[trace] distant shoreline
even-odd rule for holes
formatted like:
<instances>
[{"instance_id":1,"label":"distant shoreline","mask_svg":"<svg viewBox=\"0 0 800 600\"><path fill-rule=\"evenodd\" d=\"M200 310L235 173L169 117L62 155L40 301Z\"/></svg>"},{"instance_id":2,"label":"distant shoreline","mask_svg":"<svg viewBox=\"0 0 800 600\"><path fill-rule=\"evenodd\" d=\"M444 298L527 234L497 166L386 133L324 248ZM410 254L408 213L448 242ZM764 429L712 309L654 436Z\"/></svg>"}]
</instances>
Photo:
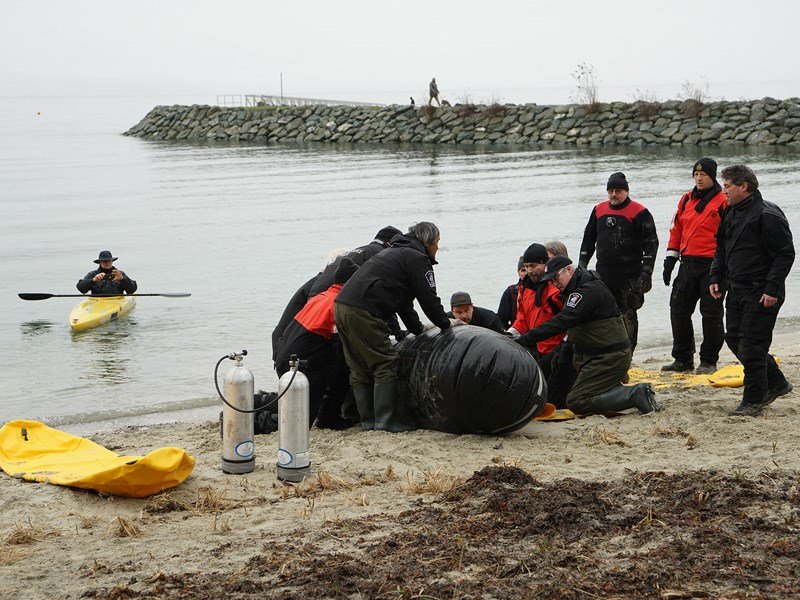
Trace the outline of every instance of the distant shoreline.
<instances>
[{"instance_id":1,"label":"distant shoreline","mask_svg":"<svg viewBox=\"0 0 800 600\"><path fill-rule=\"evenodd\" d=\"M383 107L327 105L305 106L266 106L230 108L204 105L157 106L123 135L152 140L180 140L226 142L250 142L258 144L319 142L340 144L361 143L417 143L472 146L591 146L614 145L638 146L659 145L693 146L697 145L782 146L800 148L800 97L783 100L765 98L752 101L721 101L704 103L696 100L653 102L545 105L529 104L457 104L451 107L392 105Z\"/></svg>"}]
</instances>

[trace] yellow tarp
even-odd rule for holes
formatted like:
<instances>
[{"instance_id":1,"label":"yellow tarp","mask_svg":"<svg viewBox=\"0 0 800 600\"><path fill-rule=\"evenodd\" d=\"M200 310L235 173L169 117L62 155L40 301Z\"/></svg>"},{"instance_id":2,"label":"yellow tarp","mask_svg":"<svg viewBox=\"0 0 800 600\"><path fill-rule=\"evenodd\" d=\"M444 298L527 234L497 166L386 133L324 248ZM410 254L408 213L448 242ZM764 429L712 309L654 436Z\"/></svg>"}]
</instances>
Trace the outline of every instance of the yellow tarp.
<instances>
[{"instance_id":1,"label":"yellow tarp","mask_svg":"<svg viewBox=\"0 0 800 600\"><path fill-rule=\"evenodd\" d=\"M36 421L17 420L6 423L0 430L0 467L10 476L32 481L90 489L109 494L139 498L145 497L180 484L191 474L196 460L184 450L176 448L160 448L144 456L121 456L87 439L71 435L49 427Z\"/></svg>"},{"instance_id":2,"label":"yellow tarp","mask_svg":"<svg viewBox=\"0 0 800 600\"><path fill-rule=\"evenodd\" d=\"M687 388L699 386L726 387L742 387L744 380L744 372L741 363L724 367L709 375L702 375L691 373L682 373L658 371L653 371L637 368L631 368L628 373L630 378L630 384L641 383L651 383L656 390L668 387L674 387Z\"/></svg>"},{"instance_id":3,"label":"yellow tarp","mask_svg":"<svg viewBox=\"0 0 800 600\"><path fill-rule=\"evenodd\" d=\"M651 383L655 389L661 389L669 387L687 388L704 385L715 387L739 387L743 385L744 379L743 365L737 364L724 367L709 375L700 375L692 373L682 373L658 371L653 371L637 368L631 368L628 373L630 378L629 385L640 383ZM548 403L543 411L534 419L540 421L559 421L573 419L580 416L567 409L556 409L554 405ZM620 413L611 413L606 416L613 416ZM777 356L775 360L779 363Z\"/></svg>"}]
</instances>

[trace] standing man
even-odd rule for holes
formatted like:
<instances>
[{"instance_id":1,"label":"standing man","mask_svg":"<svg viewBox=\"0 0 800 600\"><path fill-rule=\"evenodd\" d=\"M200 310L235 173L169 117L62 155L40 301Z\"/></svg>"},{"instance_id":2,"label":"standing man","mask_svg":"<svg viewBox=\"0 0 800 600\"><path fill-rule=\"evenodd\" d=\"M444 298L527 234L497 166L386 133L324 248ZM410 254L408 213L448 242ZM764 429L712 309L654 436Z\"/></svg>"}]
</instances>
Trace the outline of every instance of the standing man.
<instances>
[{"instance_id":1,"label":"standing man","mask_svg":"<svg viewBox=\"0 0 800 600\"><path fill-rule=\"evenodd\" d=\"M492 330L501 333L505 333L505 329L497 314L488 309L480 307L475 307L469 294L465 292L456 292L450 298L451 311L446 315L450 318L454 318L462 321L467 324Z\"/></svg>"},{"instance_id":2,"label":"standing man","mask_svg":"<svg viewBox=\"0 0 800 600\"><path fill-rule=\"evenodd\" d=\"M638 309L644 304L644 296L652 287L652 276L658 244L658 238L653 218L649 210L639 203L632 200L629 195L629 185L623 172L611 174L607 184L608 200L594 206L585 230L580 252L579 265L586 269L596 249L597 253L596 270L613 295L622 314L631 344L631 354L634 350L638 337Z\"/></svg>"},{"instance_id":3,"label":"standing man","mask_svg":"<svg viewBox=\"0 0 800 600\"><path fill-rule=\"evenodd\" d=\"M672 354L674 362L662 367L662 371L689 372L694 368L695 343L692 316L699 299L699 308L702 319L703 339L700 349L700 363L695 373L707 375L716 371L719 352L724 341L723 304L722 296L714 298L709 291L709 277L711 264L716 247L716 236L721 216L726 205L726 197L716 179L717 164L713 159L705 157L698 160L693 167L694 188L682 196L671 224L668 247L664 263L663 278L665 285L669 286L672 272L679 259L681 264L673 285L670 300L670 315L673 338ZM724 285L719 289L724 295Z\"/></svg>"},{"instance_id":4,"label":"standing man","mask_svg":"<svg viewBox=\"0 0 800 600\"><path fill-rule=\"evenodd\" d=\"M416 300L433 325L445 331L452 325L464 325L461 321L448 318L437 294L433 267L440 240L440 231L434 223L421 222L410 227L407 234L394 236L391 247L379 253L363 264L342 289L334 303L334 317L342 345L346 362L350 370L350 379L363 430L377 429L398 432L411 429L395 419L397 395L397 352L389 339L390 331L387 321L397 313L409 331L417 336L426 330L412 304Z\"/></svg>"},{"instance_id":5,"label":"standing man","mask_svg":"<svg viewBox=\"0 0 800 600\"><path fill-rule=\"evenodd\" d=\"M89 272L76 284L77 290L84 294L90 290L92 295L111 295L134 294L138 287L136 281L131 279L122 271L112 265L119 257L114 257L109 250L100 251L98 258L92 262L99 264L99 268Z\"/></svg>"},{"instance_id":6,"label":"standing man","mask_svg":"<svg viewBox=\"0 0 800 600\"><path fill-rule=\"evenodd\" d=\"M619 309L610 291L597 274L581 268L575 269L569 257L556 256L547 262L543 279L551 282L560 291L564 306L557 315L518 338L519 343L526 347L566 330L574 351L573 364L578 376L566 397L566 407L578 414L592 414L636 408L643 413L659 410L652 386L642 383L626 387L619 382L627 375L631 360L630 341Z\"/></svg>"},{"instance_id":7,"label":"standing man","mask_svg":"<svg viewBox=\"0 0 800 600\"><path fill-rule=\"evenodd\" d=\"M435 99L438 105L441 106L441 102L439 100L439 91L438 86L435 79L437 78L433 77L429 85L429 106L431 106L434 99Z\"/></svg>"},{"instance_id":8,"label":"standing man","mask_svg":"<svg viewBox=\"0 0 800 600\"><path fill-rule=\"evenodd\" d=\"M723 212L718 233L716 250L711 267L709 292L715 298L722 299L722 282L727 280L726 325L725 341L744 367L744 388L741 403L729 416L755 416L778 397L788 394L793 389L769 353L773 331L779 310L785 299L785 280L789 273L795 257L792 235L785 215L777 205L764 200L758 188L758 181L752 170L744 165L733 165L722 170L723 188L729 205Z\"/></svg>"}]
</instances>

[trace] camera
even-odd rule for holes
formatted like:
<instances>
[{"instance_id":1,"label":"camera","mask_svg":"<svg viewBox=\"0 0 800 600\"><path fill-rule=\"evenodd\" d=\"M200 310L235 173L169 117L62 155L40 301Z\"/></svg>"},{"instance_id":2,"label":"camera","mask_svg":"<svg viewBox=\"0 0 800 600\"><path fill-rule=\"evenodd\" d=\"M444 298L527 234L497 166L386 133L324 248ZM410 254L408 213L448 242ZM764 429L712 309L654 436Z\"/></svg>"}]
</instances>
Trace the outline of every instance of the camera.
<instances>
[{"instance_id":1,"label":"camera","mask_svg":"<svg viewBox=\"0 0 800 600\"><path fill-rule=\"evenodd\" d=\"M114 274L113 272L111 273L105 273L105 275L104 279L109 281L114 279Z\"/></svg>"}]
</instances>

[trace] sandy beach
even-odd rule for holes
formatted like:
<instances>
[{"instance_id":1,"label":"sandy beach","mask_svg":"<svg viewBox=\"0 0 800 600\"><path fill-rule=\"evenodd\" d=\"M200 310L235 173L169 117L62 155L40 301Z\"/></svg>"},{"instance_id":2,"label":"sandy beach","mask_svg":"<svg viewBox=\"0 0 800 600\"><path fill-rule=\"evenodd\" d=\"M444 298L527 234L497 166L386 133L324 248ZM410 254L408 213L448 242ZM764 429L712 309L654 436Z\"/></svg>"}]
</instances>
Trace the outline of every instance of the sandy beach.
<instances>
[{"instance_id":1,"label":"sandy beach","mask_svg":"<svg viewBox=\"0 0 800 600\"><path fill-rule=\"evenodd\" d=\"M508 598L534 596L546 598L639 597L670 598L770 598L796 595L800 555L800 437L797 391L774 402L760 418L726 417L739 401L742 389L670 386L657 391L664 411L648 415L632 413L613 418L599 416L554 423L535 422L506 437L460 436L430 431L403 433L311 430L312 478L295 487L276 481L277 434L256 436L256 471L246 475L225 475L220 468L221 443L218 422L131 428L91 438L121 454L144 454L163 445L185 448L198 460L194 472L184 484L145 500L102 496L93 492L0 477L1 534L0 553L0 596L7 598L191 598L310 597L375 598ZM772 344L790 381L800 385L800 337L784 333ZM668 360L668 349L637 351L633 366L656 370ZM734 362L726 348L720 366Z\"/></svg>"}]
</instances>

